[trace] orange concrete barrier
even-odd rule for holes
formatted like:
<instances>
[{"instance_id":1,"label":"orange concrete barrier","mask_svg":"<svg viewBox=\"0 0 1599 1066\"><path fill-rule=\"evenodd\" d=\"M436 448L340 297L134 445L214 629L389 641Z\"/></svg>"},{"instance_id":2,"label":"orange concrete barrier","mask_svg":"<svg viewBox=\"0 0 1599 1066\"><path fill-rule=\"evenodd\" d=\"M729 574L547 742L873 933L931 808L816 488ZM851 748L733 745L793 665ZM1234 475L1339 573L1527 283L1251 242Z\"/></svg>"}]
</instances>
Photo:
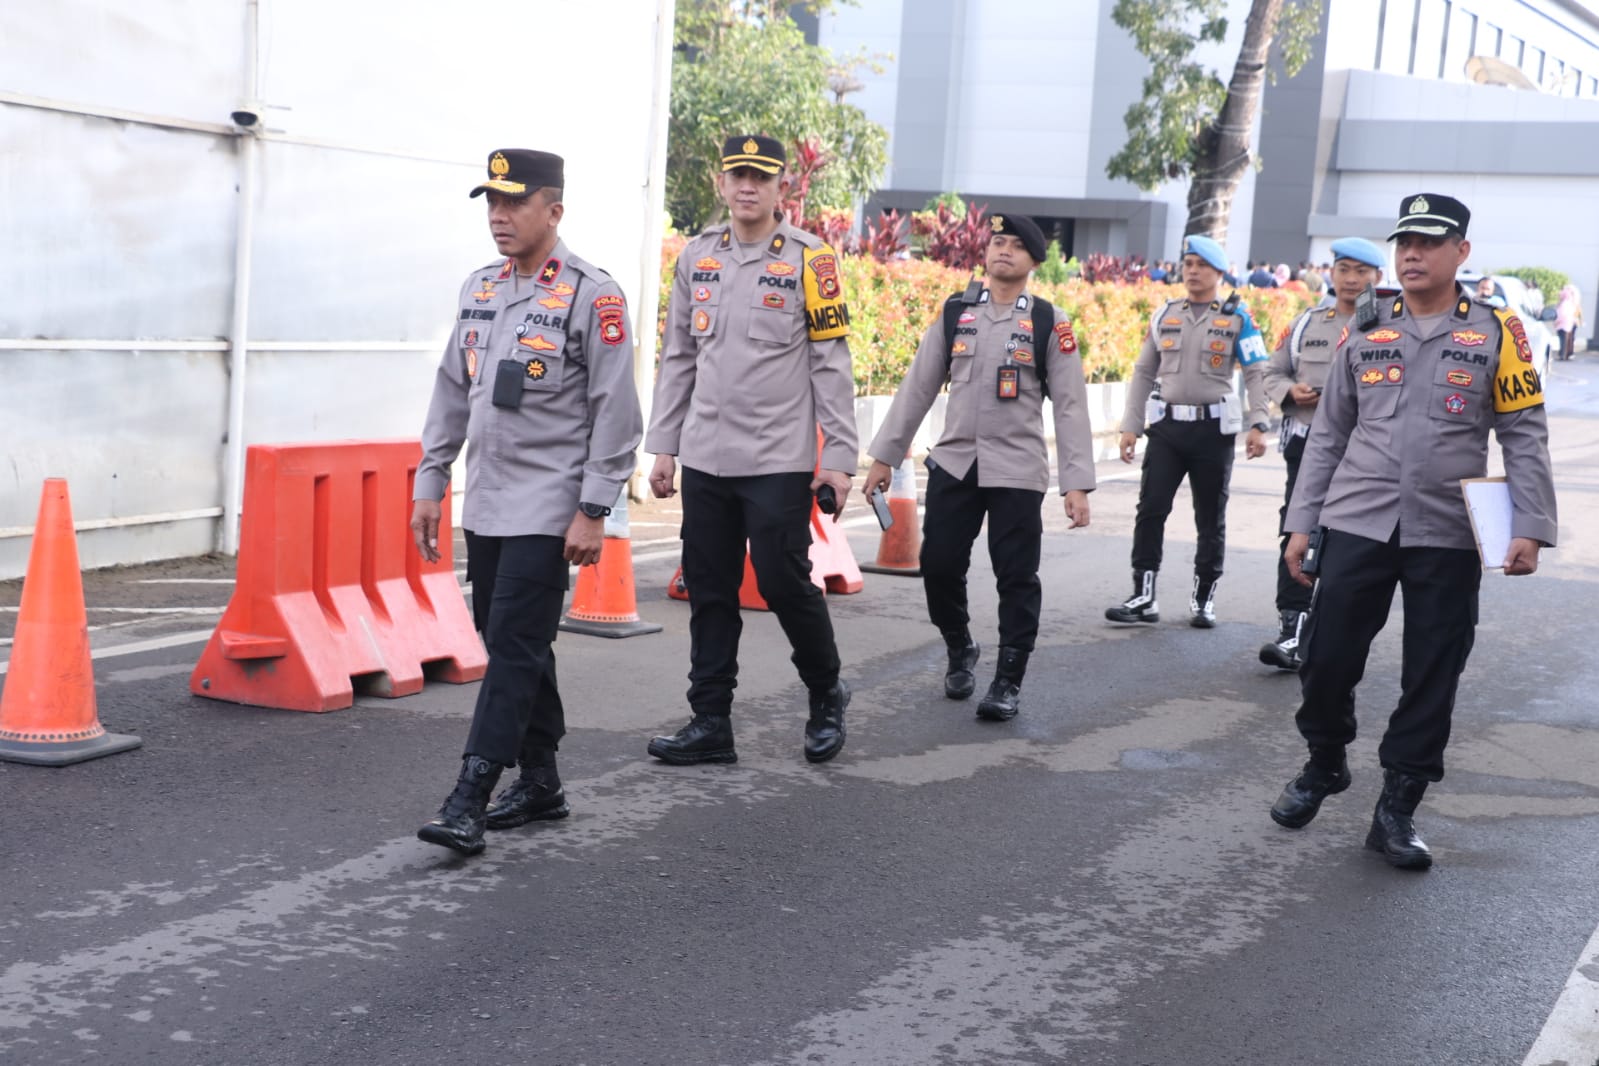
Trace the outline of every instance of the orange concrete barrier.
<instances>
[{"instance_id":1,"label":"orange concrete barrier","mask_svg":"<svg viewBox=\"0 0 1599 1066\"><path fill-rule=\"evenodd\" d=\"M425 679L464 683L482 678L487 658L454 574L449 494L444 495L437 563L426 563L414 547L408 525L415 474L422 453L418 440L250 446L247 457L239 557L233 597L190 678L193 694L250 705L319 712L351 706L357 680L364 693L395 698L420 692Z\"/></svg>"},{"instance_id":2,"label":"orange concrete barrier","mask_svg":"<svg viewBox=\"0 0 1599 1066\"><path fill-rule=\"evenodd\" d=\"M598 563L580 568L570 607L558 625L561 630L587 635L620 638L659 632L663 626L642 621L637 609L636 592L632 561L626 491L624 488L606 521L601 553Z\"/></svg>"},{"instance_id":3,"label":"orange concrete barrier","mask_svg":"<svg viewBox=\"0 0 1599 1066\"><path fill-rule=\"evenodd\" d=\"M99 723L80 568L67 484L63 479L48 479L44 484L21 600L13 645L0 702L0 760L51 766L65 765L140 747L140 737L107 733Z\"/></svg>"},{"instance_id":4,"label":"orange concrete barrier","mask_svg":"<svg viewBox=\"0 0 1599 1066\"><path fill-rule=\"evenodd\" d=\"M914 577L920 576L919 554L922 539L914 467L912 457L908 453L901 465L894 471L887 497L892 523L882 534L876 559L873 563L861 565L861 570L872 573L895 574Z\"/></svg>"}]
</instances>

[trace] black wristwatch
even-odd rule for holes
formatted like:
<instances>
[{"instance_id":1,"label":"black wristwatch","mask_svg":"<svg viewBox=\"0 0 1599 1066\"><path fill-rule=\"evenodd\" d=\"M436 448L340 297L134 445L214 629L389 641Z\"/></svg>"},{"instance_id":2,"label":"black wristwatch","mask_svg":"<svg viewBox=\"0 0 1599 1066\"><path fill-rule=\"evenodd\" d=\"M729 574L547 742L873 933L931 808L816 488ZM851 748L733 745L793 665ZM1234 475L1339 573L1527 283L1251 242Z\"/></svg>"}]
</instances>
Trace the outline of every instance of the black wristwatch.
<instances>
[{"instance_id":1,"label":"black wristwatch","mask_svg":"<svg viewBox=\"0 0 1599 1066\"><path fill-rule=\"evenodd\" d=\"M1257 422L1252 424L1252 428L1263 432L1268 432L1270 428L1270 422Z\"/></svg>"},{"instance_id":2,"label":"black wristwatch","mask_svg":"<svg viewBox=\"0 0 1599 1066\"><path fill-rule=\"evenodd\" d=\"M610 515L612 510L610 507L584 502L580 502L579 507L580 511L587 517L591 519L596 519L606 517Z\"/></svg>"}]
</instances>

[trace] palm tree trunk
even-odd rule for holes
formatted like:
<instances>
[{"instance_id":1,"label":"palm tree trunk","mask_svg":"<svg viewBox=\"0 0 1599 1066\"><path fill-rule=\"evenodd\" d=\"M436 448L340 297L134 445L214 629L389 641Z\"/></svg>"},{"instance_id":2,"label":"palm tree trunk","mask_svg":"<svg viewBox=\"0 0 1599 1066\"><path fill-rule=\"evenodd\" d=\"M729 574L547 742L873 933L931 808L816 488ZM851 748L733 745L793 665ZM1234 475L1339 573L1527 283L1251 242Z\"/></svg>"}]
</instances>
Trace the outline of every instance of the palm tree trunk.
<instances>
[{"instance_id":1,"label":"palm tree trunk","mask_svg":"<svg viewBox=\"0 0 1599 1066\"><path fill-rule=\"evenodd\" d=\"M1214 123L1204 129L1196 139L1196 150L1191 170L1186 233L1207 235L1225 243L1233 202L1238 186L1251 162L1250 137L1263 90L1269 50L1281 16L1284 0L1254 0L1247 20L1245 35L1222 107Z\"/></svg>"}]
</instances>

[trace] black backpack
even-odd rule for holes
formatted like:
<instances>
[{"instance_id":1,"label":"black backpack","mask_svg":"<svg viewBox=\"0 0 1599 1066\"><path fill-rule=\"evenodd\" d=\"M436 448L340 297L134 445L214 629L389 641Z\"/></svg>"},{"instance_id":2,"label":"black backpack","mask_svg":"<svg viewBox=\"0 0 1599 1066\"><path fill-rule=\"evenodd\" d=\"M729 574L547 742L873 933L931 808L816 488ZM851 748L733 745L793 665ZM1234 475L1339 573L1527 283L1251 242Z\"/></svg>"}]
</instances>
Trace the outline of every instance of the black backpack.
<instances>
[{"instance_id":1,"label":"black backpack","mask_svg":"<svg viewBox=\"0 0 1599 1066\"><path fill-rule=\"evenodd\" d=\"M1047 339L1053 336L1055 317L1054 307L1041 297L1033 296L1031 312L1033 327L1034 367L1043 397L1049 398L1047 359ZM952 350L961 313L967 308L977 306L982 290L980 283L974 281L963 293L953 294L945 300L942 317L944 338L946 345L946 382L949 377L953 360Z\"/></svg>"}]
</instances>

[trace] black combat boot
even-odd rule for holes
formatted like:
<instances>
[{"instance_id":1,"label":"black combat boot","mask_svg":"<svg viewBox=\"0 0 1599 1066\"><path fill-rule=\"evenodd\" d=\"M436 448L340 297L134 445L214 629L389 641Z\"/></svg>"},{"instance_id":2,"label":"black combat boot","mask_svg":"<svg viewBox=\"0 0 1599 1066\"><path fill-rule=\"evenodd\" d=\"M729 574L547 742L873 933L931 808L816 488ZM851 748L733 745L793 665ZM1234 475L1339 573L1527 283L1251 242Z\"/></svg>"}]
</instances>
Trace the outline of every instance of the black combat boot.
<instances>
[{"instance_id":1,"label":"black combat boot","mask_svg":"<svg viewBox=\"0 0 1599 1066\"><path fill-rule=\"evenodd\" d=\"M567 817L570 811L558 773L554 751L546 748L525 749L519 761L521 768L519 779L500 793L486 811L486 827L490 830L502 830L517 827L535 820L553 820Z\"/></svg>"},{"instance_id":2,"label":"black combat boot","mask_svg":"<svg viewBox=\"0 0 1599 1066\"><path fill-rule=\"evenodd\" d=\"M811 691L809 698L810 715L805 729L804 754L807 762L820 763L832 758L843 748L845 741L844 715L851 698L851 691L845 682L838 680L828 689Z\"/></svg>"},{"instance_id":3,"label":"black combat boot","mask_svg":"<svg viewBox=\"0 0 1599 1066\"><path fill-rule=\"evenodd\" d=\"M1219 577L1206 579L1195 574L1190 603L1190 625L1196 628L1214 628L1216 619L1214 605L1216 589L1219 583Z\"/></svg>"},{"instance_id":4,"label":"black combat boot","mask_svg":"<svg viewBox=\"0 0 1599 1066\"><path fill-rule=\"evenodd\" d=\"M1302 828L1315 818L1324 799L1328 796L1345 791L1352 782L1343 746L1331 747L1311 747L1310 757L1300 774L1286 785L1270 812L1272 819L1280 825L1292 829Z\"/></svg>"},{"instance_id":5,"label":"black combat boot","mask_svg":"<svg viewBox=\"0 0 1599 1066\"><path fill-rule=\"evenodd\" d=\"M476 855L484 849L485 809L503 767L477 756L464 756L461 772L455 788L442 806L437 816L418 830L417 837L426 842L446 847L466 855Z\"/></svg>"},{"instance_id":6,"label":"black combat boot","mask_svg":"<svg viewBox=\"0 0 1599 1066\"><path fill-rule=\"evenodd\" d=\"M1263 645L1258 653L1261 663L1283 670L1295 671L1303 664L1299 649L1301 632L1307 613L1291 610L1280 611L1280 631L1276 640Z\"/></svg>"},{"instance_id":7,"label":"black combat boot","mask_svg":"<svg viewBox=\"0 0 1599 1066\"><path fill-rule=\"evenodd\" d=\"M992 721L1004 721L1015 717L1019 710L1019 693L1031 652L1014 647L1000 646L995 676L977 709L976 716L981 719Z\"/></svg>"},{"instance_id":8,"label":"black combat boot","mask_svg":"<svg viewBox=\"0 0 1599 1066\"><path fill-rule=\"evenodd\" d=\"M1372 825L1365 842L1367 847L1378 852L1393 866L1404 869L1427 870L1432 864L1431 852L1415 831L1413 815L1429 783L1425 779L1387 769L1384 773L1384 787L1375 808Z\"/></svg>"},{"instance_id":9,"label":"black combat boot","mask_svg":"<svg viewBox=\"0 0 1599 1066\"><path fill-rule=\"evenodd\" d=\"M1154 623L1159 621L1158 603L1156 599L1156 570L1133 570L1133 595L1119 605L1107 608L1104 614L1108 621L1125 623Z\"/></svg>"},{"instance_id":10,"label":"black combat boot","mask_svg":"<svg viewBox=\"0 0 1599 1066\"><path fill-rule=\"evenodd\" d=\"M730 716L725 714L695 713L690 722L675 734L667 736L655 736L648 744L648 754L667 763L675 765L688 765L700 763L733 763L737 761Z\"/></svg>"},{"instance_id":11,"label":"black combat boot","mask_svg":"<svg viewBox=\"0 0 1599 1066\"><path fill-rule=\"evenodd\" d=\"M945 694L948 699L963 700L968 698L975 692L976 680L973 670L979 659L980 647L972 638L967 629L944 631L943 636L947 647L948 663L945 679Z\"/></svg>"}]
</instances>

